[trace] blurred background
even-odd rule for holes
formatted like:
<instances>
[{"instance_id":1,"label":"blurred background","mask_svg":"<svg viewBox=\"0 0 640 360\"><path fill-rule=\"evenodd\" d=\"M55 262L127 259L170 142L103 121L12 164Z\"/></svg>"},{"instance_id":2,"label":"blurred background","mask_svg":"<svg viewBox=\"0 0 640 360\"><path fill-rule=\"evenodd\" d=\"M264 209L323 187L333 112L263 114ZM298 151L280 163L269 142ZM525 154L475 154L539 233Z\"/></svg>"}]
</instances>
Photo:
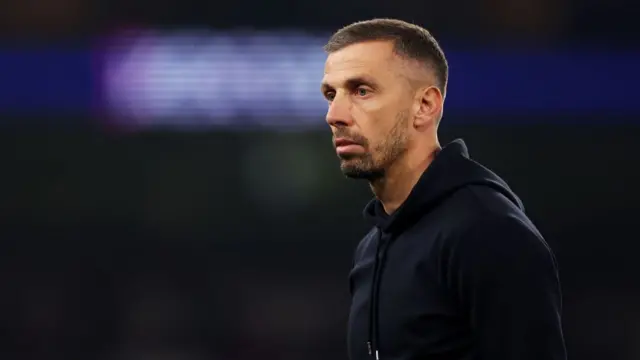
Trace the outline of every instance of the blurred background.
<instances>
[{"instance_id":1,"label":"blurred background","mask_svg":"<svg viewBox=\"0 0 640 360\"><path fill-rule=\"evenodd\" d=\"M453 0L339 1L69 0L2 0L0 12L0 359L53 359L148 360L346 359L345 333L349 301L347 279L354 247L367 230L360 213L371 196L366 184L342 178L324 119L326 105L318 91L325 58L321 48L333 30L354 21L375 17L397 17L429 28L442 44L451 64L451 79L440 136L443 143L462 137L472 156L504 177L523 200L528 212L557 253L564 292L564 323L570 359L640 360L640 268L637 224L640 211L640 175L637 146L640 133L638 5L626 0Z\"/></svg>"}]
</instances>

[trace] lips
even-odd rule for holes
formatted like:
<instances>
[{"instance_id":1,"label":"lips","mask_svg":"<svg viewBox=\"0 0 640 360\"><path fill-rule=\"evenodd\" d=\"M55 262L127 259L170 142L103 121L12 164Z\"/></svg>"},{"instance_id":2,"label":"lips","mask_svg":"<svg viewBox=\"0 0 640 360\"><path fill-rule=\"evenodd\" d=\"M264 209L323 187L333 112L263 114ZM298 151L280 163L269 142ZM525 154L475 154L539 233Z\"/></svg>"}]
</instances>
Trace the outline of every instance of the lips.
<instances>
[{"instance_id":1,"label":"lips","mask_svg":"<svg viewBox=\"0 0 640 360\"><path fill-rule=\"evenodd\" d=\"M352 145L361 145L356 142L348 139L343 138L339 138L334 141L335 148L336 147L340 147Z\"/></svg>"},{"instance_id":2,"label":"lips","mask_svg":"<svg viewBox=\"0 0 640 360\"><path fill-rule=\"evenodd\" d=\"M358 143L352 140L345 138L337 138L334 142L337 154L342 157L345 156L350 156L364 152L364 147Z\"/></svg>"}]
</instances>

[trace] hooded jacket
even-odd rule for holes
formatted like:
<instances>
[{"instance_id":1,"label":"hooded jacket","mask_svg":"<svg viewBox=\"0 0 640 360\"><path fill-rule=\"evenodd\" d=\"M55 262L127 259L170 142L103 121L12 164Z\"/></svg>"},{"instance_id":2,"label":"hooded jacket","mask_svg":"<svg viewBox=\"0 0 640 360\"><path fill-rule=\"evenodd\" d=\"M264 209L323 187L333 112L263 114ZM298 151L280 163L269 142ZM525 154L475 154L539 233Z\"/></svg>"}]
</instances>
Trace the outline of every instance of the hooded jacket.
<instances>
[{"instance_id":1,"label":"hooded jacket","mask_svg":"<svg viewBox=\"0 0 640 360\"><path fill-rule=\"evenodd\" d=\"M442 149L419 180L404 203L391 215L387 215L378 199L373 199L365 208L364 217L373 224L372 230L361 240L355 252L354 265L348 277L352 299L348 327L348 346L350 360L566 360L566 354L561 323L561 292L555 257L540 233L525 214L522 203L501 178L469 157L463 140L456 140Z\"/></svg>"}]
</instances>

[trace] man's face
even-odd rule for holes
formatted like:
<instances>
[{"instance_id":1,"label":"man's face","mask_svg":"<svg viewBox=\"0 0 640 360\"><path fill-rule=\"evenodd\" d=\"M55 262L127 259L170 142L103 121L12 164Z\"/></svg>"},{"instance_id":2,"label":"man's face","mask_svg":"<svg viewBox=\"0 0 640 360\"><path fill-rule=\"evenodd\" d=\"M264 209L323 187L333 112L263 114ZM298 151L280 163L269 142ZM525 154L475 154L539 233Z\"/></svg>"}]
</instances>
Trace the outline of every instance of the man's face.
<instances>
[{"instance_id":1,"label":"man's face","mask_svg":"<svg viewBox=\"0 0 640 360\"><path fill-rule=\"evenodd\" d=\"M330 54L326 60L322 91L329 104L326 120L332 130L334 146L341 161L341 169L347 177L375 180L384 176L387 168L406 152L408 145L408 136L410 125L412 95L408 81L402 76L402 60L393 53L393 43L386 41L371 41L352 45Z\"/></svg>"}]
</instances>

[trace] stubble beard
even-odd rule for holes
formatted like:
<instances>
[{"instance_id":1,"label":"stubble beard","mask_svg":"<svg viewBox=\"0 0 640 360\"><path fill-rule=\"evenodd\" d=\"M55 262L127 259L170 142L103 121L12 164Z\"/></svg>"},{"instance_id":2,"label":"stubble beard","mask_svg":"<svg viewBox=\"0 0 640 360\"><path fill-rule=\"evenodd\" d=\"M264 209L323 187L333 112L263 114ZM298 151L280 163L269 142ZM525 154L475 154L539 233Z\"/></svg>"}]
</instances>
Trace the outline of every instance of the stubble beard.
<instances>
[{"instance_id":1,"label":"stubble beard","mask_svg":"<svg viewBox=\"0 0 640 360\"><path fill-rule=\"evenodd\" d=\"M375 182L384 178L387 168L395 162L406 150L407 144L406 131L408 119L408 111L402 111L397 114L395 123L390 131L388 136L383 142L371 149L365 146L365 152L362 154L341 156L341 172L348 178L366 180L370 182Z\"/></svg>"}]
</instances>

